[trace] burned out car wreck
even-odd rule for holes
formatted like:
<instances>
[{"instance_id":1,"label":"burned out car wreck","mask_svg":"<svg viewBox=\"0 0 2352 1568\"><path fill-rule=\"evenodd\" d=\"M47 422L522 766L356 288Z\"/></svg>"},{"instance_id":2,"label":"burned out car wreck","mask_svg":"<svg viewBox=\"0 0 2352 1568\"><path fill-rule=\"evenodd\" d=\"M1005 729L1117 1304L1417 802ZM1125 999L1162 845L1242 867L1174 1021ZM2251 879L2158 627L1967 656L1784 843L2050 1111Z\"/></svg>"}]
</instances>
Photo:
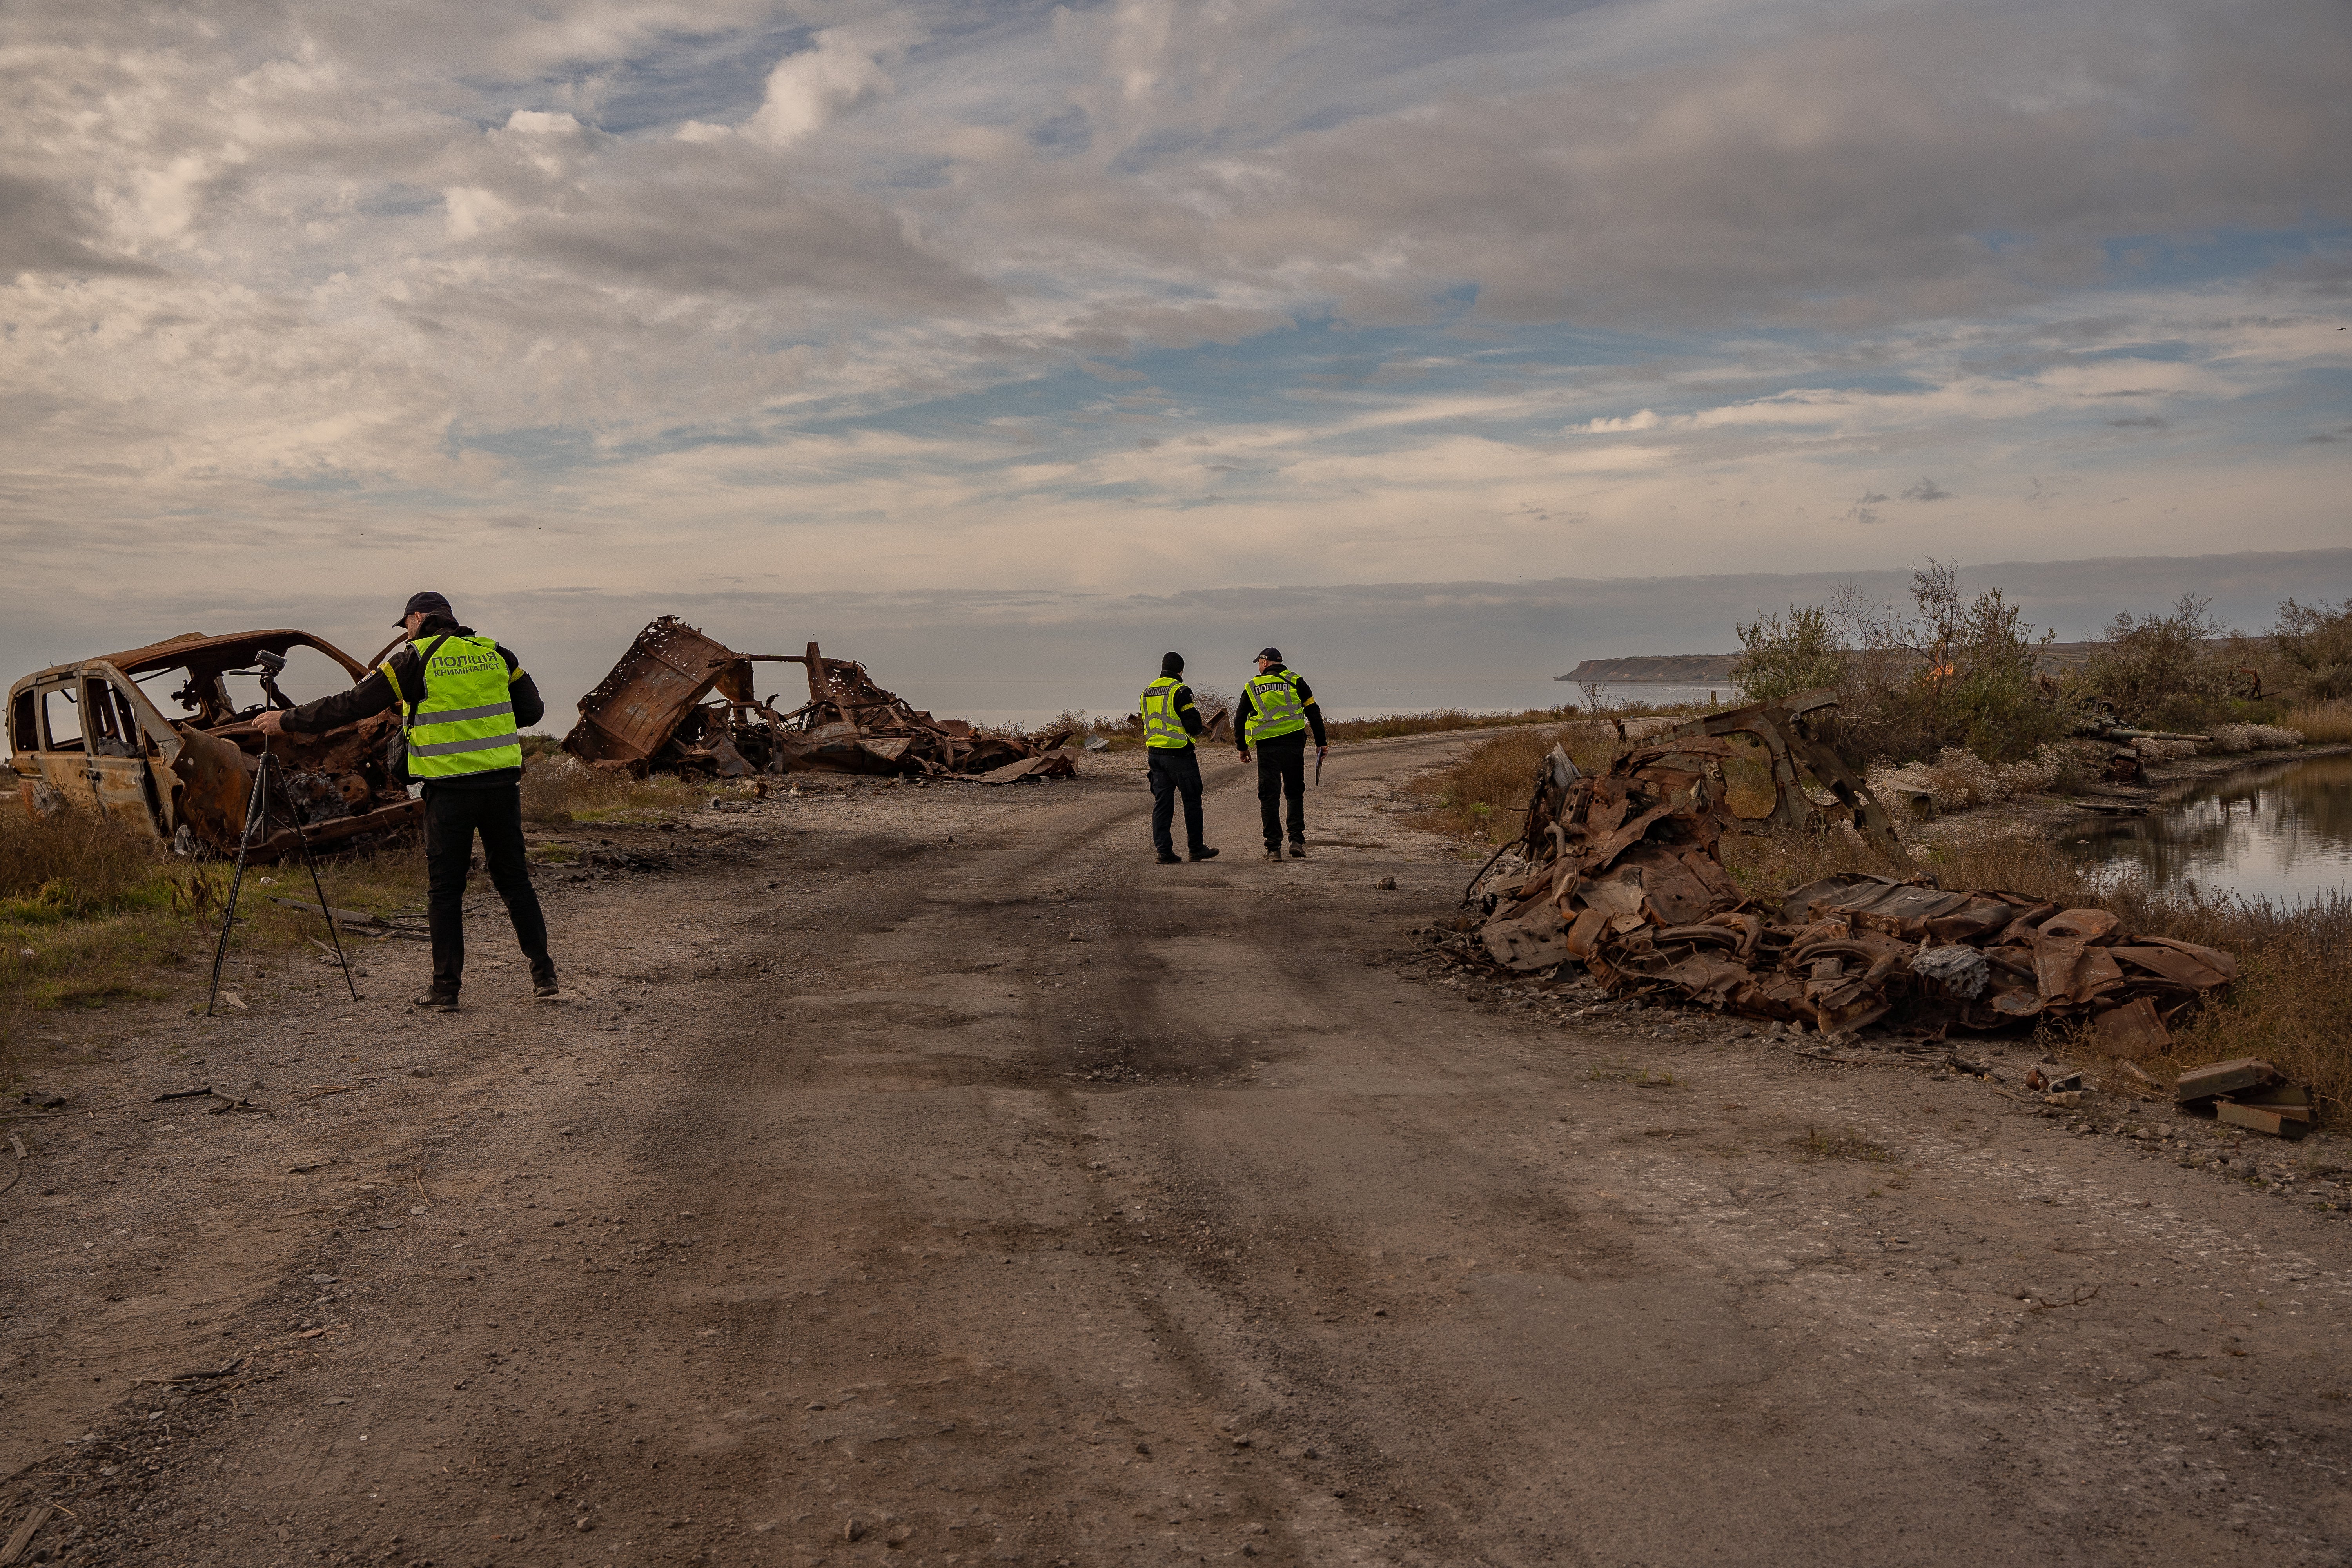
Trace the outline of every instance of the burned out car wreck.
<instances>
[{"instance_id":1,"label":"burned out car wreck","mask_svg":"<svg viewBox=\"0 0 2352 1568\"><path fill-rule=\"evenodd\" d=\"M259 755L266 743L273 760L268 836L252 845L248 858L265 862L293 853L305 837L310 845L345 844L409 829L421 819L423 805L388 779L383 758L401 721L394 710L317 736L288 732L265 739L252 721L262 710L297 706L280 683L307 687L356 684L369 669L309 632L282 628L215 636L192 633L140 648L50 667L13 684L5 710L11 763L26 808L39 813L78 807L138 825L183 853L235 852L247 821Z\"/></svg>"},{"instance_id":2,"label":"burned out car wreck","mask_svg":"<svg viewBox=\"0 0 2352 1568\"><path fill-rule=\"evenodd\" d=\"M963 721L937 719L876 683L858 661L825 657L814 642L798 655L738 653L675 617L664 616L646 626L606 678L578 702L581 718L562 742L562 750L590 767L731 778L806 772L964 778L987 784L1071 775L1072 763L1057 751L1069 735L1061 731L1038 737L982 733ZM755 694L757 665L800 664L806 677L809 700L785 712Z\"/></svg>"}]
</instances>

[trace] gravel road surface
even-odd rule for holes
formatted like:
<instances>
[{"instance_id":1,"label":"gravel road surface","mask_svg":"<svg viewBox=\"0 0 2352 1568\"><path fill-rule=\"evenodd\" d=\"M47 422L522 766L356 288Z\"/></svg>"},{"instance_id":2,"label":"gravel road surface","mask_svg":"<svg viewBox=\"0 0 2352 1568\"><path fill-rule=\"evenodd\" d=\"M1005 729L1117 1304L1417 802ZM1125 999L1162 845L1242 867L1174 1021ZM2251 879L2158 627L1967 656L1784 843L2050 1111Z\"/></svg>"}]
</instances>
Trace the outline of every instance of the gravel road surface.
<instances>
[{"instance_id":1,"label":"gravel road surface","mask_svg":"<svg viewBox=\"0 0 2352 1568\"><path fill-rule=\"evenodd\" d=\"M534 1006L493 900L478 925L465 1011L418 1016L422 944L372 949L360 1005L300 960L238 965L242 1016L110 1013L58 1023L51 1078L68 1110L12 1122L28 1154L1 1205L0 1530L54 1502L26 1559L132 1564L1136 1563L1496 1564L2340 1563L2352 1557L2341 1140L2252 1147L2133 1102L2056 1117L1936 1065L1844 1066L1723 1023L1504 988L1447 970L1418 932L1447 915L1468 868L1444 842L1402 826L1392 790L1463 742L1434 735L1339 749L1311 800L1311 857L1259 859L1252 780L1223 751L1207 754L1213 864L1151 865L1139 759L1093 757L1065 784L820 787L677 829L578 827L551 836L575 862L545 874L564 998ZM263 1108L218 1113L153 1094L210 1083Z\"/></svg>"}]
</instances>

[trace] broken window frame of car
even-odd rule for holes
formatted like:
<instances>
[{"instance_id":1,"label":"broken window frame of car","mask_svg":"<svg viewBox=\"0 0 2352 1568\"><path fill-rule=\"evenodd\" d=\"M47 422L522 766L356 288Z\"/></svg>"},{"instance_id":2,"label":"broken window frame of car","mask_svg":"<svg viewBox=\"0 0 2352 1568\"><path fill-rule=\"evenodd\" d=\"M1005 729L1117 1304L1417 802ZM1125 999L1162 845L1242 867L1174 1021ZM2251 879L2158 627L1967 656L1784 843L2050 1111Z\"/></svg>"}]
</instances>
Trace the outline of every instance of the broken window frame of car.
<instances>
[{"instance_id":1,"label":"broken window frame of car","mask_svg":"<svg viewBox=\"0 0 2352 1568\"><path fill-rule=\"evenodd\" d=\"M605 679L578 703L581 718L562 742L563 750L588 765L622 771L736 778L803 772L951 776L1006 782L1013 776L1063 776L1071 771L1068 758L1055 755L1067 733L1034 737L977 734L967 721L936 719L875 683L860 662L825 657L813 641L803 655L740 654L671 616L649 622ZM808 682L809 701L787 712L755 693L755 664L802 664Z\"/></svg>"},{"instance_id":2,"label":"broken window frame of car","mask_svg":"<svg viewBox=\"0 0 2352 1568\"><path fill-rule=\"evenodd\" d=\"M422 818L423 804L386 778L383 762L387 741L401 721L394 710L319 736L284 732L265 739L252 721L262 709L296 706L276 685L289 651L306 647L325 656L357 685L370 670L322 639L298 629L278 628L217 636L190 633L152 646L51 667L18 680L9 690L6 718L11 763L26 809L41 814L72 806L134 824L182 853L235 852L247 816L257 756L266 744L272 756L271 818L288 824L250 847L250 860L271 863L299 847L298 820L311 845L347 844L411 828ZM62 697L77 718L81 736L60 745L51 729L52 697ZM169 694L187 714L167 718L144 687L173 674L183 678ZM255 678L264 700L240 708L230 694L226 676Z\"/></svg>"}]
</instances>

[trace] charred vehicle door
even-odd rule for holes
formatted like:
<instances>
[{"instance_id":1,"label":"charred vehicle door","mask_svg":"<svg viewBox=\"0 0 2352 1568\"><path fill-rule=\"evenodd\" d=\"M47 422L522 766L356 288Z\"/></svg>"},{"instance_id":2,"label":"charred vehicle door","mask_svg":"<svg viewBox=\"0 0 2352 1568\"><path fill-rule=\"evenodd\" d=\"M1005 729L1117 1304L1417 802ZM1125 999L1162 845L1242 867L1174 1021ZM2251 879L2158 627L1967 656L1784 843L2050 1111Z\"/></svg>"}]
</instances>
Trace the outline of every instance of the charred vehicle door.
<instances>
[{"instance_id":1,"label":"charred vehicle door","mask_svg":"<svg viewBox=\"0 0 2352 1568\"><path fill-rule=\"evenodd\" d=\"M167 782L160 786L155 772L162 762L162 740L172 731L131 683L103 665L84 666L80 684L80 710L85 727L86 773L97 809L110 817L138 824L158 838L168 835L171 827L166 805Z\"/></svg>"}]
</instances>

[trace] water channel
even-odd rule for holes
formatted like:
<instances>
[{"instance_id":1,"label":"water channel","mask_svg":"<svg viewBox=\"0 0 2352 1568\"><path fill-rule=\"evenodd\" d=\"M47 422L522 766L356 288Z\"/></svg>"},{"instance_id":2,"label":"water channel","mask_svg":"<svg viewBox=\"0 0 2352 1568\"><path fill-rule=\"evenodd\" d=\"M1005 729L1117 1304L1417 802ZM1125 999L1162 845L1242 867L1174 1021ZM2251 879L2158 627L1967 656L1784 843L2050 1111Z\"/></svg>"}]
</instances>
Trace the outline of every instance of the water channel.
<instances>
[{"instance_id":1,"label":"water channel","mask_svg":"<svg viewBox=\"0 0 2352 1568\"><path fill-rule=\"evenodd\" d=\"M2118 869L2137 868L2159 886L2193 882L2201 888L2294 905L2352 891L2352 754L2257 765L2199 784L2143 818L2102 824L2074 847L2077 855Z\"/></svg>"}]
</instances>

